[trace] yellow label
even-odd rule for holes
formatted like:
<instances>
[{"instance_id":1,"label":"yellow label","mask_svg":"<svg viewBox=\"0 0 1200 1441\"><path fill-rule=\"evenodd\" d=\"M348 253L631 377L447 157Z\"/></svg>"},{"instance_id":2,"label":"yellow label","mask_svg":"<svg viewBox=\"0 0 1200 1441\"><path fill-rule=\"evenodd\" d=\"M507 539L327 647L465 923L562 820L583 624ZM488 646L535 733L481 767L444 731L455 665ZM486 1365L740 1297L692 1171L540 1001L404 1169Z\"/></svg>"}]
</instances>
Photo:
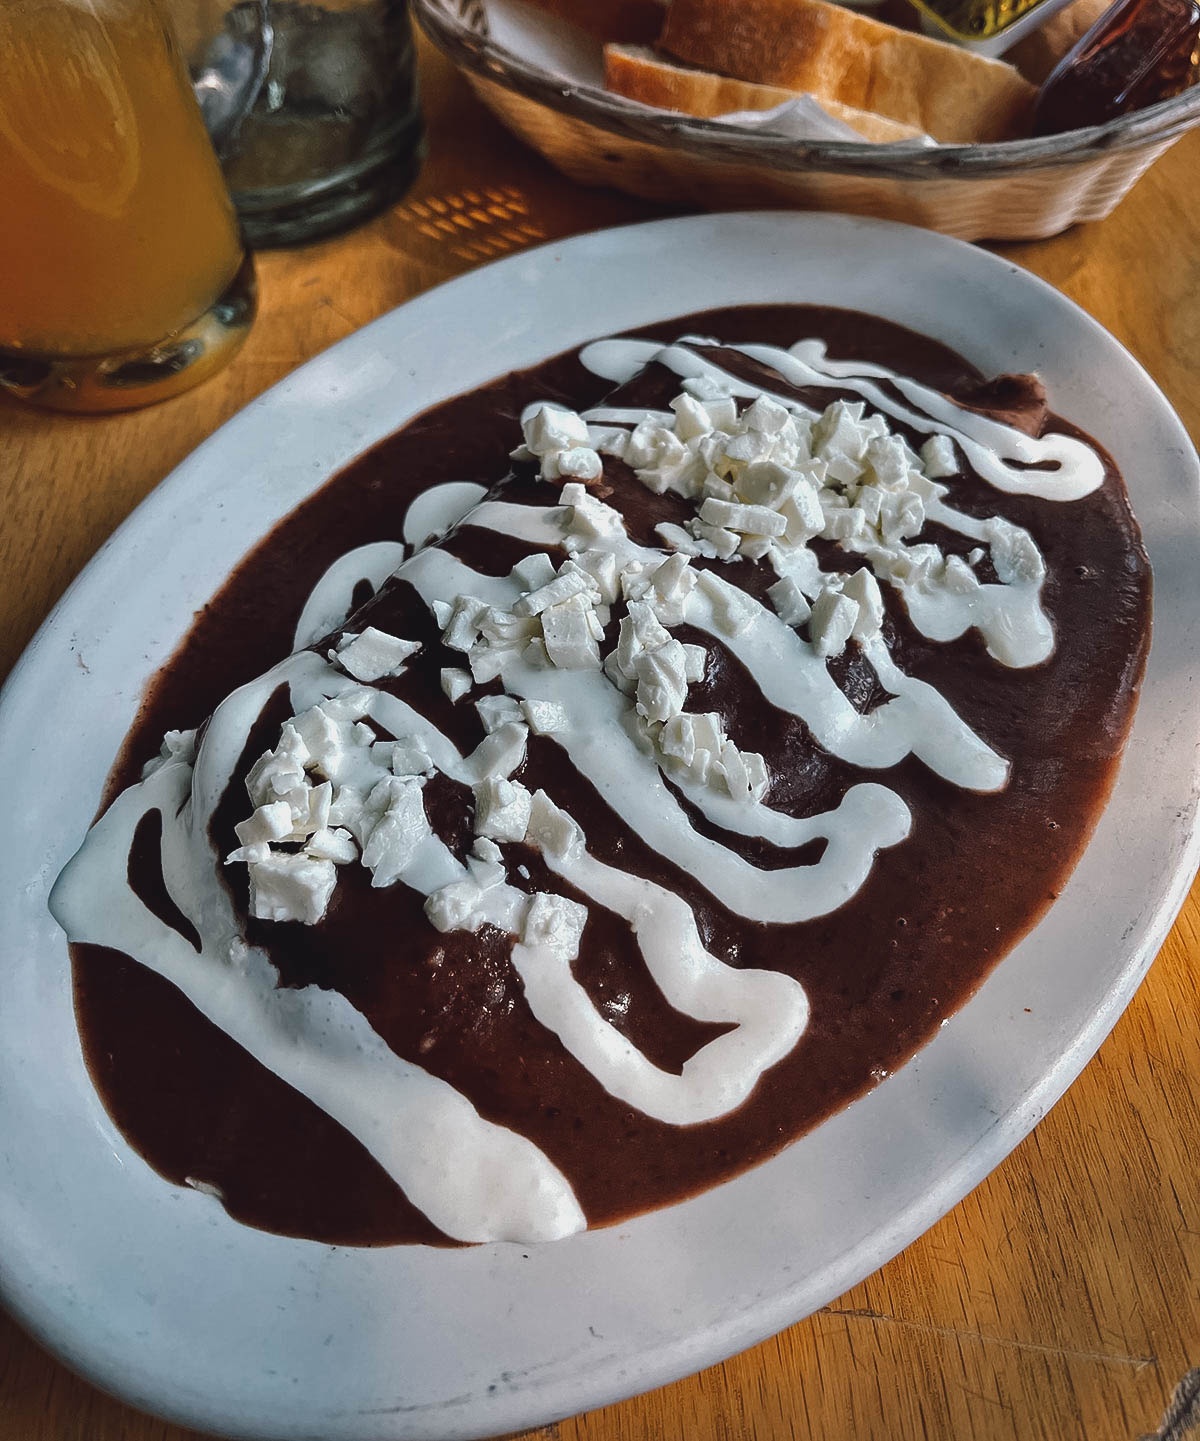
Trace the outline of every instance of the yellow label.
<instances>
[{"instance_id":1,"label":"yellow label","mask_svg":"<svg viewBox=\"0 0 1200 1441\"><path fill-rule=\"evenodd\" d=\"M911 0L916 8L928 15L944 30L954 37L966 41L983 41L1000 35L1047 0Z\"/></svg>"}]
</instances>

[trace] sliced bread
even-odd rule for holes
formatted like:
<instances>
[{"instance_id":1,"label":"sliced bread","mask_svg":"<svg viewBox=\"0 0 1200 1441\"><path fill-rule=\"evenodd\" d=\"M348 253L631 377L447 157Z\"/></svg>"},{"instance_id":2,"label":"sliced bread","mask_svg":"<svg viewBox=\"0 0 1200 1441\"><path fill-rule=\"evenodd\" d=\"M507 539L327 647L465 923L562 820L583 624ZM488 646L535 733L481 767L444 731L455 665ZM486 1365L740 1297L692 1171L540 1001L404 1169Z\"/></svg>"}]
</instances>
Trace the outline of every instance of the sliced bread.
<instances>
[{"instance_id":1,"label":"sliced bread","mask_svg":"<svg viewBox=\"0 0 1200 1441\"><path fill-rule=\"evenodd\" d=\"M1008 139L1028 132L1036 90L1011 66L885 23L824 0L672 0L659 44L669 54L700 69L720 72L744 81L808 93L908 124L944 143L971 143Z\"/></svg>"},{"instance_id":2,"label":"sliced bread","mask_svg":"<svg viewBox=\"0 0 1200 1441\"><path fill-rule=\"evenodd\" d=\"M707 118L738 111L767 110L796 98L796 91L780 87L758 84L670 64L648 49L611 44L605 46L605 77L607 89L644 104ZM866 140L879 143L914 138L922 133L915 127L824 98L819 102L833 117L846 123Z\"/></svg>"}]
</instances>

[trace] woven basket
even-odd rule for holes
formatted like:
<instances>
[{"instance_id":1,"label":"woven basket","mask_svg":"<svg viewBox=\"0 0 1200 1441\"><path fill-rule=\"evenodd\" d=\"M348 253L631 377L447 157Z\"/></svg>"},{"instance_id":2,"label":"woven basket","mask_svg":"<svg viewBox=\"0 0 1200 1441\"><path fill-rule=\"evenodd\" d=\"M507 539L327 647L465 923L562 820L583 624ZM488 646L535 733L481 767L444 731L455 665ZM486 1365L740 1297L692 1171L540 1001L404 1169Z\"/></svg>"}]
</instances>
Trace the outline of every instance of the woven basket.
<instances>
[{"instance_id":1,"label":"woven basket","mask_svg":"<svg viewBox=\"0 0 1200 1441\"><path fill-rule=\"evenodd\" d=\"M422 28L465 74L482 101L513 131L574 180L698 208L769 206L834 210L905 221L966 239L1018 240L1050 237L1074 223L1106 217L1153 161L1200 120L1200 87L1101 126L1045 137L982 145L925 145L805 141L649 108L591 87L569 84L491 42L483 0L412 0Z\"/></svg>"}]
</instances>

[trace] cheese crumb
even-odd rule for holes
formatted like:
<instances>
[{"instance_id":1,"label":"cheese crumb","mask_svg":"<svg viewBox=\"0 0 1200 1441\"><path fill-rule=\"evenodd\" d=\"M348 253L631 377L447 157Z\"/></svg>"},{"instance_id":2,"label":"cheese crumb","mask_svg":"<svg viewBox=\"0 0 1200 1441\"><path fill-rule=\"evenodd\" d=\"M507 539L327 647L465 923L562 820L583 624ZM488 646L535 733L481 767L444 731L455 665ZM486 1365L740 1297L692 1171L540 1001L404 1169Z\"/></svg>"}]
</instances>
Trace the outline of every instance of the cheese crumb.
<instances>
[{"instance_id":1,"label":"cheese crumb","mask_svg":"<svg viewBox=\"0 0 1200 1441\"><path fill-rule=\"evenodd\" d=\"M452 703L457 702L471 690L474 684L473 679L468 671L457 668L443 668L440 672L440 682L443 692Z\"/></svg>"},{"instance_id":2,"label":"cheese crumb","mask_svg":"<svg viewBox=\"0 0 1200 1441\"><path fill-rule=\"evenodd\" d=\"M398 675L403 671L406 661L421 649L421 644L396 637L369 625L359 634L345 632L334 650L329 652L329 659L337 663L349 674L357 680L367 683Z\"/></svg>"},{"instance_id":3,"label":"cheese crumb","mask_svg":"<svg viewBox=\"0 0 1200 1441\"><path fill-rule=\"evenodd\" d=\"M304 854L272 853L263 860L251 862L248 867L250 886L250 913L254 918L276 922L296 921L308 925L316 924L323 916L336 883L336 869L331 860L315 859Z\"/></svg>"}]
</instances>

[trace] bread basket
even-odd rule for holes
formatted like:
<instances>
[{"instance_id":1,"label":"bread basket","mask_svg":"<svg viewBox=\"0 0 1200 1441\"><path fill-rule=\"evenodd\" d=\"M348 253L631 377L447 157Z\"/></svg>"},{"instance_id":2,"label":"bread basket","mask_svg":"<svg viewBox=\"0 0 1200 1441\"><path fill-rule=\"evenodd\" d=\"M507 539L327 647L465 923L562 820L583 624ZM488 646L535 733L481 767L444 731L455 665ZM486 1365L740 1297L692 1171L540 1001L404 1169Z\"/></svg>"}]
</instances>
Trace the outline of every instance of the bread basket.
<instances>
[{"instance_id":1,"label":"bread basket","mask_svg":"<svg viewBox=\"0 0 1200 1441\"><path fill-rule=\"evenodd\" d=\"M512 130L569 177L584 184L613 186L640 196L696 208L771 206L834 210L905 221L966 239L1011 240L1045 238L1075 223L1106 217L1153 161L1200 120L1200 87L1103 125L1050 136L981 145L882 144L799 140L783 135L647 108L588 85L569 83L492 41L484 0L413 0L414 13L429 36L465 75L481 99Z\"/></svg>"}]
</instances>

